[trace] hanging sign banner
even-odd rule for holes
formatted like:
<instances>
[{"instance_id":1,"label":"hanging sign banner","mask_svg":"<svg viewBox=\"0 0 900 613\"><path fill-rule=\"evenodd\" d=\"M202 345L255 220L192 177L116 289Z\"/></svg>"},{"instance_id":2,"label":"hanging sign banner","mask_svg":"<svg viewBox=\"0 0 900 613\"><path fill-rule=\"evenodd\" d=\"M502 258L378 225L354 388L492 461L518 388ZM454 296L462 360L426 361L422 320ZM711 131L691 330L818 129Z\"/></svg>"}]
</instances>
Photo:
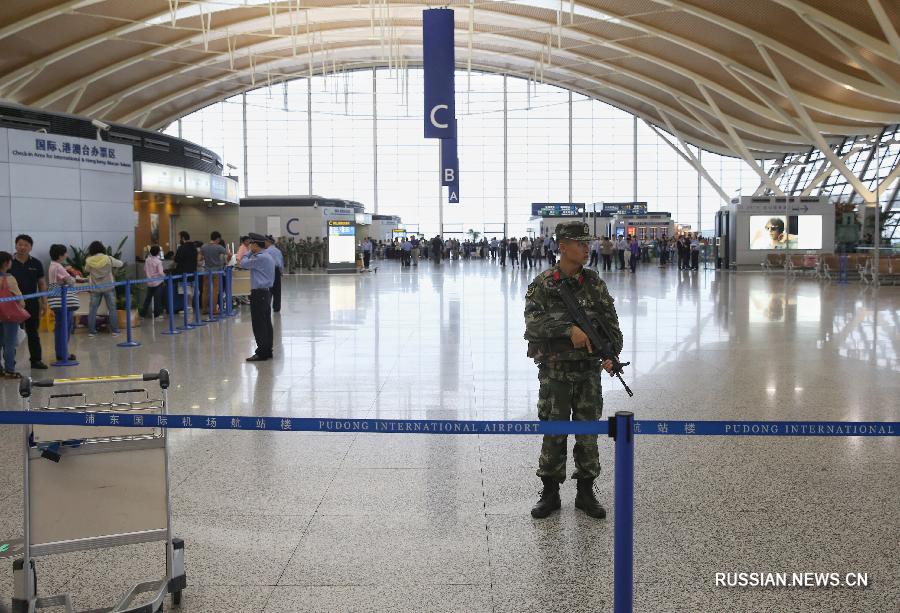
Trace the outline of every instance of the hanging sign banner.
<instances>
[{"instance_id":1,"label":"hanging sign banner","mask_svg":"<svg viewBox=\"0 0 900 613\"><path fill-rule=\"evenodd\" d=\"M450 9L431 9L423 11L423 54L424 76L424 138L445 138L456 137L455 97L455 82L454 11Z\"/></svg>"},{"instance_id":2,"label":"hanging sign banner","mask_svg":"<svg viewBox=\"0 0 900 613\"><path fill-rule=\"evenodd\" d=\"M441 139L441 149L440 153L441 163L441 186L447 186L458 182L459 168L459 164L457 150L457 142L456 138Z\"/></svg>"}]
</instances>

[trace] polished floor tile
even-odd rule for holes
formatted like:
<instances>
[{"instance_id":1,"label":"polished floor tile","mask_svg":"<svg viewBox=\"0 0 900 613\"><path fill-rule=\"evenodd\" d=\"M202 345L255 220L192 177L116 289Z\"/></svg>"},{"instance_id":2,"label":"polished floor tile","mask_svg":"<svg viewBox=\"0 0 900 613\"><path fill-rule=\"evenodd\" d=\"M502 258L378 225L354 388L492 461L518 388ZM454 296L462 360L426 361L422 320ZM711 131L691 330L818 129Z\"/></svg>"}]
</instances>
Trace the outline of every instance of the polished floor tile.
<instances>
[{"instance_id":1,"label":"polished floor tile","mask_svg":"<svg viewBox=\"0 0 900 613\"><path fill-rule=\"evenodd\" d=\"M185 540L188 583L181 611L346 612L380 611L490 612L611 611L614 503L612 442L601 438L598 497L610 512L600 523L574 509L574 483L562 485L563 510L544 521L533 520L528 512L542 486L536 476L540 437L225 432L193 430L171 432L172 503L176 533ZM284 277L284 309L275 317L276 359L253 365L243 361L254 349L247 307L236 317L174 337L162 335L166 322L146 321L134 331L141 348L120 349L104 334L91 340L79 329L71 343L81 365L49 372L54 376L88 376L171 370L170 411L187 414L358 418L534 420L538 388L535 365L525 355L523 325L524 294L533 272L501 269L487 262L451 262L408 270L384 262L376 276L297 275ZM640 436L635 449L635 610L648 612L893 611L900 600L900 440L852 438L737 438ZM615 379L603 378L605 414L630 409L639 419L900 420L900 289L833 285L772 275L647 269L605 275L625 339L626 379L636 394L630 399ZM84 607L107 605L130 584L160 574L159 545L148 544L107 551L69 554L38 559L41 592L69 591ZM715 587L715 572L868 572L869 588L745 589ZM22 532L21 427L0 427L0 539ZM0 612L12 594L11 563L0 561ZM22 406L13 382L0 383L0 404L13 410ZM107 389L90 388L91 401L105 401Z\"/></svg>"}]
</instances>

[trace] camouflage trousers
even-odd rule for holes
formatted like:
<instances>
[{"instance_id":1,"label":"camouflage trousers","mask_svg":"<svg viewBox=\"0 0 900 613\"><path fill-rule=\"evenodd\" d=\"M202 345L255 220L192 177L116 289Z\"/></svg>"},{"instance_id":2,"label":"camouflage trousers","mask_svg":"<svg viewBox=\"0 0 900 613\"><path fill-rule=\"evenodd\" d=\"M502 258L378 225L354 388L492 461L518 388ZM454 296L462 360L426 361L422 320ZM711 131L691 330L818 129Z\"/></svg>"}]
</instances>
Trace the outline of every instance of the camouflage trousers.
<instances>
[{"instance_id":1,"label":"camouflage trousers","mask_svg":"<svg viewBox=\"0 0 900 613\"><path fill-rule=\"evenodd\" d=\"M539 373L540 388L537 406L539 420L546 421L595 421L601 418L603 403L599 372L577 373L561 373L541 366ZM566 480L567 435L544 435L537 476L554 478L561 483ZM597 435L575 435L574 456L575 470L572 479L593 479L600 475L600 470Z\"/></svg>"}]
</instances>

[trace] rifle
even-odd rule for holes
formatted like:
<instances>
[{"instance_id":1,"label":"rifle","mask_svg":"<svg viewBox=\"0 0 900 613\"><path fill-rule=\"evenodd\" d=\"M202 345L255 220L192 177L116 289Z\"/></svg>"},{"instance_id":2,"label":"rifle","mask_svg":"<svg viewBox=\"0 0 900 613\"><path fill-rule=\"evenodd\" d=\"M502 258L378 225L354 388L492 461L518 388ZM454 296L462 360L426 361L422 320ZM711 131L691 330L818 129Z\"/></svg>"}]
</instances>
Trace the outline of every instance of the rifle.
<instances>
[{"instance_id":1,"label":"rifle","mask_svg":"<svg viewBox=\"0 0 900 613\"><path fill-rule=\"evenodd\" d=\"M613 351L610 343L611 335L610 330L602 320L597 320L596 324L601 330L605 338L601 338L594 324L579 306L571 290L565 282L557 284L557 290L575 324L588 336L594 352L598 352L602 360L611 360L613 364L613 373L621 382L629 397L634 397L633 393L622 377L625 368L631 362L621 363Z\"/></svg>"}]
</instances>

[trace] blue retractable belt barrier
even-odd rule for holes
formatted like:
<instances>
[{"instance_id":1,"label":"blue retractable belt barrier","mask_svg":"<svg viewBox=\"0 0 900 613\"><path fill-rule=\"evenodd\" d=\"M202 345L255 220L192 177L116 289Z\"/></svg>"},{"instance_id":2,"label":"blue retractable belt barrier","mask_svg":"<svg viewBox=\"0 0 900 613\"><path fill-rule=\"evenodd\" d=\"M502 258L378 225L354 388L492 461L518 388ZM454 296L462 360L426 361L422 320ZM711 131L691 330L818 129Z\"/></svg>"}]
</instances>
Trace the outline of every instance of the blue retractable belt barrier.
<instances>
[{"instance_id":1,"label":"blue retractable belt barrier","mask_svg":"<svg viewBox=\"0 0 900 613\"><path fill-rule=\"evenodd\" d=\"M98 412L39 410L35 411L0 411L0 424L24 424L133 427L146 426L187 429L325 432L358 432L396 434L517 434L548 435L609 434L608 421L543 421L391 419L309 418L202 415L168 415ZM665 421L641 420L633 422L633 434L752 436L900 436L900 422L732 421Z\"/></svg>"}]
</instances>

